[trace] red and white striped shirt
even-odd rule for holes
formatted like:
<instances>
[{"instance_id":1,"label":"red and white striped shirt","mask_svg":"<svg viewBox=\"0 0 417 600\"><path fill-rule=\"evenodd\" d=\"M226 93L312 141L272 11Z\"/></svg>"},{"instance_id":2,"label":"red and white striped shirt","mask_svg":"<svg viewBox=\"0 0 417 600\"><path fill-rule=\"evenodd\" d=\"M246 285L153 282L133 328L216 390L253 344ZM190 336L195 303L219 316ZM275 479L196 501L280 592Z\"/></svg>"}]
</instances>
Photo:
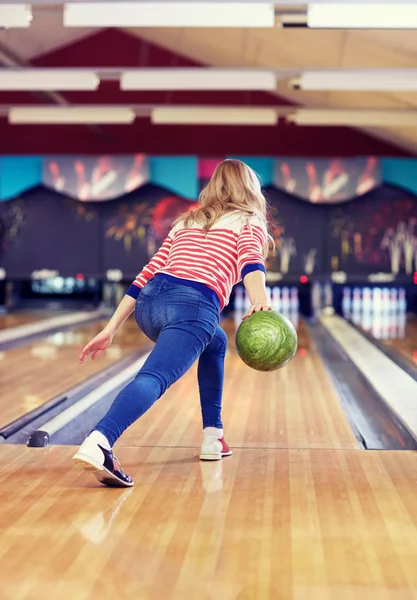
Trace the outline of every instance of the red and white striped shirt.
<instances>
[{"instance_id":1,"label":"red and white striped shirt","mask_svg":"<svg viewBox=\"0 0 417 600\"><path fill-rule=\"evenodd\" d=\"M180 222L170 232L156 254L138 275L127 293L135 297L151 278L157 274L163 274L204 285L217 294L221 310L228 302L233 286L239 282L250 272L256 270L265 271L263 250L267 237L266 229L260 218L237 212L224 214L210 229L205 236L200 225L196 224L187 228Z\"/></svg>"}]
</instances>

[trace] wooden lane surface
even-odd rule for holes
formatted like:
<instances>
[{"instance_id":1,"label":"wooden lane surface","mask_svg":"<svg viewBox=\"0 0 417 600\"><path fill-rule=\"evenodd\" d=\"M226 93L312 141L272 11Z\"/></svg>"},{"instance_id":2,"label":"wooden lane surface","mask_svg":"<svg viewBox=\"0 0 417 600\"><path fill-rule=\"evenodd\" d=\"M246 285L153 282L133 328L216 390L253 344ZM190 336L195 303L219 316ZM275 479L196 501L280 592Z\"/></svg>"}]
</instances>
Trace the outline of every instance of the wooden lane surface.
<instances>
[{"instance_id":1,"label":"wooden lane surface","mask_svg":"<svg viewBox=\"0 0 417 600\"><path fill-rule=\"evenodd\" d=\"M192 449L121 447L118 455L125 468L136 480L136 487L128 491L102 488L91 475L71 465L72 446L35 449L0 445L0 568L2 575L2 600L36 600L40 598L120 600L174 600L186 598L205 600L409 600L417 599L417 453L338 450L240 450L222 462L200 463Z\"/></svg>"},{"instance_id":2,"label":"wooden lane surface","mask_svg":"<svg viewBox=\"0 0 417 600\"><path fill-rule=\"evenodd\" d=\"M407 319L405 337L401 339L378 340L388 347L393 348L402 354L407 359L415 364L417 363L417 317Z\"/></svg>"},{"instance_id":3,"label":"wooden lane surface","mask_svg":"<svg viewBox=\"0 0 417 600\"><path fill-rule=\"evenodd\" d=\"M24 325L38 321L40 321L51 317L51 312L42 311L28 312L16 313L12 313L8 314L0 315L0 330L3 330L18 326ZM52 316L56 316L55 312Z\"/></svg>"},{"instance_id":4,"label":"wooden lane surface","mask_svg":"<svg viewBox=\"0 0 417 600\"><path fill-rule=\"evenodd\" d=\"M104 327L105 322L98 322L72 330L55 333L31 344L8 351L0 355L0 383L1 387L0 408L0 426L4 426L62 393L105 368L111 366L131 352L140 348L146 340L133 319L129 320L117 335L110 349L95 361L88 360L81 367L78 363L78 356L81 348Z\"/></svg>"},{"instance_id":5,"label":"wooden lane surface","mask_svg":"<svg viewBox=\"0 0 417 600\"><path fill-rule=\"evenodd\" d=\"M223 323L229 337L229 351L226 359L223 409L223 419L228 442L234 447L275 448L357 448L358 444L340 404L337 394L303 323L299 324L299 351L291 363L282 370L271 373L260 373L246 367L237 355L234 343L235 324L230 320ZM176 383L154 407L124 433L117 444L145 446L198 446L201 442L201 424L196 371L195 365L180 381Z\"/></svg>"}]
</instances>

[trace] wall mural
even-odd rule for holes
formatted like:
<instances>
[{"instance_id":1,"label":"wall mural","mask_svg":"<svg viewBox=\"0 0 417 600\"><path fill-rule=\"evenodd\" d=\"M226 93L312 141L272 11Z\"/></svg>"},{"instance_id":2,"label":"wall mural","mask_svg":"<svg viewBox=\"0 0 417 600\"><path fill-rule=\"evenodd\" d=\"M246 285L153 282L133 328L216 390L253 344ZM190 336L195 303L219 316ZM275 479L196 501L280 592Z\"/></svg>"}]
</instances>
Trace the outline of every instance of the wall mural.
<instances>
[{"instance_id":1,"label":"wall mural","mask_svg":"<svg viewBox=\"0 0 417 600\"><path fill-rule=\"evenodd\" d=\"M146 184L149 180L149 167L147 157L143 154L137 154L132 156L101 156L97 157L85 156L65 156L45 157L43 164L43 183L52 189L83 201L93 200L98 201L118 197L130 192Z\"/></svg>"},{"instance_id":2,"label":"wall mural","mask_svg":"<svg viewBox=\"0 0 417 600\"><path fill-rule=\"evenodd\" d=\"M115 199L140 188L149 183L162 187L171 194L196 201L200 187L210 178L215 167L224 157L172 156L153 156L141 154L123 155L84 156L79 155L33 156L0 156L0 199L10 200L39 184L82 201L95 201ZM417 168L417 159L379 159L375 157L362 157L342 159L330 157L326 159L236 156L253 168L259 175L265 188L272 185L281 190L306 201L325 204L343 202L362 196L382 184L396 185L417 194L416 172Z\"/></svg>"},{"instance_id":3,"label":"wall mural","mask_svg":"<svg viewBox=\"0 0 417 600\"><path fill-rule=\"evenodd\" d=\"M373 157L343 160L339 159L279 159L275 160L274 177L275 186L301 198L316 203L336 203L350 200L367 193L381 184L382 180L381 166L377 158Z\"/></svg>"}]
</instances>

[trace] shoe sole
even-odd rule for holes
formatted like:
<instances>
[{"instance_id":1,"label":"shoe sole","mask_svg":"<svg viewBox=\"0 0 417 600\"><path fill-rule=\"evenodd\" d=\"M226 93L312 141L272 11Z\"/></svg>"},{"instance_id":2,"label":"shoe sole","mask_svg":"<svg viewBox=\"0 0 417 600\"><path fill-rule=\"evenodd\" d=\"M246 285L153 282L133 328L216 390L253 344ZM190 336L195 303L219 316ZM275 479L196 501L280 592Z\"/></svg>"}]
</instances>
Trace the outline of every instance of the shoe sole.
<instances>
[{"instance_id":1,"label":"shoe sole","mask_svg":"<svg viewBox=\"0 0 417 600\"><path fill-rule=\"evenodd\" d=\"M128 483L121 480L103 466L97 463L90 458L79 453L78 453L73 456L73 461L85 471L92 472L100 483L109 487L133 487L135 482Z\"/></svg>"},{"instance_id":2,"label":"shoe sole","mask_svg":"<svg viewBox=\"0 0 417 600\"><path fill-rule=\"evenodd\" d=\"M205 454L200 454L200 460L204 460L211 461L221 460L224 456L225 457L233 455L231 450L227 453Z\"/></svg>"}]
</instances>

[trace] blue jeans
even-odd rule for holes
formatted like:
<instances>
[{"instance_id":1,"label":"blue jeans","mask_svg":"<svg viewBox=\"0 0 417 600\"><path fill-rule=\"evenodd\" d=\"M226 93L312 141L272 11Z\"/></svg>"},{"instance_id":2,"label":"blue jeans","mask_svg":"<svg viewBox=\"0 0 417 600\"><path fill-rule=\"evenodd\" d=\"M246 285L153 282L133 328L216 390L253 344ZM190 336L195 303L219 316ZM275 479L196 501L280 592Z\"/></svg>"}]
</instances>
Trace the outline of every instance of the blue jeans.
<instances>
[{"instance_id":1,"label":"blue jeans","mask_svg":"<svg viewBox=\"0 0 417 600\"><path fill-rule=\"evenodd\" d=\"M165 392L172 384L185 374L199 357L198 376L203 426L222 428L221 413L222 394L224 375L224 361L227 345L227 335L218 325L220 316L218 307L200 291L156 276L141 291L136 302L135 317L140 328L156 345L135 379L120 392L107 413L95 428L104 434L112 447L123 431L144 414Z\"/></svg>"}]
</instances>

